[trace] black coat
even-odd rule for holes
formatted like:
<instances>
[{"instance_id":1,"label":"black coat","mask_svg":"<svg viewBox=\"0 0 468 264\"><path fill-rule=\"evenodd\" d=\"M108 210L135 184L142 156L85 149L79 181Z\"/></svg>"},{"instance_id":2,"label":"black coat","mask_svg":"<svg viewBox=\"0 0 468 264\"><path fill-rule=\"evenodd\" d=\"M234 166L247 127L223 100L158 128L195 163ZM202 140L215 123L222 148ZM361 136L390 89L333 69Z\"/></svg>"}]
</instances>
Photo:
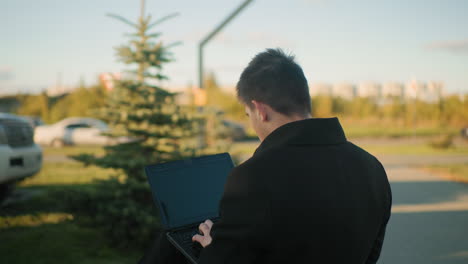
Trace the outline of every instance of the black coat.
<instances>
[{"instance_id":1,"label":"black coat","mask_svg":"<svg viewBox=\"0 0 468 264\"><path fill-rule=\"evenodd\" d=\"M223 197L220 204L221 221L214 225L211 232L213 239L212 243L202 251L199 263L339 263L375 263L380 255L386 226L390 216L391 204L391 191L384 168L375 157L346 140L344 133L337 118L321 119L315 118L289 123L277 129L267 136L250 159L234 169L228 178Z\"/></svg>"},{"instance_id":2,"label":"black coat","mask_svg":"<svg viewBox=\"0 0 468 264\"><path fill-rule=\"evenodd\" d=\"M384 168L375 157L346 140L344 133L337 118L321 119L315 118L289 123L280 127L267 136L250 159L234 169L228 177L220 207L221 220L214 225L211 232L213 239L212 243L202 251L199 263L204 264L237 263L366 263L375 263L379 257L391 208L391 191ZM154 244L150 254L146 255L140 263L167 263L186 262L162 235L161 240Z\"/></svg>"}]
</instances>

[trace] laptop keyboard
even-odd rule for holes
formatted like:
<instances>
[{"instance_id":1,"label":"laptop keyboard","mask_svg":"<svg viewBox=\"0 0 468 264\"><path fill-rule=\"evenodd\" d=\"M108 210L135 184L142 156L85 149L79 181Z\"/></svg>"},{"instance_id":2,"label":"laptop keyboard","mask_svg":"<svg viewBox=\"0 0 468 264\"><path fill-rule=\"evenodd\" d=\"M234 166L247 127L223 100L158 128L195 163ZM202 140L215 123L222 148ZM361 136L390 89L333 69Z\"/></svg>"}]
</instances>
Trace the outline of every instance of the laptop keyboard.
<instances>
[{"instance_id":1,"label":"laptop keyboard","mask_svg":"<svg viewBox=\"0 0 468 264\"><path fill-rule=\"evenodd\" d=\"M199 258L201 251L203 248L200 243L192 241L192 237L197 234L199 234L198 227L198 223L197 225L192 227L193 228L181 229L171 234L171 235L177 242L180 247L184 248L184 250L188 253L193 255L197 259ZM212 221L216 224L219 220L219 218L215 218Z\"/></svg>"},{"instance_id":2,"label":"laptop keyboard","mask_svg":"<svg viewBox=\"0 0 468 264\"><path fill-rule=\"evenodd\" d=\"M198 242L194 242L192 241L192 237L197 234L199 234L197 228L193 228L195 229L190 229L186 231L181 231L177 232L177 236L179 239L181 246L189 250L193 253L194 256L198 257L201 251L202 247Z\"/></svg>"}]
</instances>

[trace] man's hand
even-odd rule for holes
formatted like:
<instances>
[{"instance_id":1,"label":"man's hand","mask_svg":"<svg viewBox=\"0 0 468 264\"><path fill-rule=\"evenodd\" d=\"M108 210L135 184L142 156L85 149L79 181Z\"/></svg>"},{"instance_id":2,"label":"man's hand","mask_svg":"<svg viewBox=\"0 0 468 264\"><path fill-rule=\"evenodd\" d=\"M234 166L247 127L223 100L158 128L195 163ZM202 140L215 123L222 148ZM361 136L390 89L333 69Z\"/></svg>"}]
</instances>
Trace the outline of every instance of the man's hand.
<instances>
[{"instance_id":1,"label":"man's hand","mask_svg":"<svg viewBox=\"0 0 468 264\"><path fill-rule=\"evenodd\" d=\"M207 246L212 242L212 237L211 239L210 233L213 223L211 220L206 220L206 221L200 224L199 227L199 231L204 235L200 235L198 234L192 237L192 241L197 242L201 244L201 246L205 248Z\"/></svg>"}]
</instances>

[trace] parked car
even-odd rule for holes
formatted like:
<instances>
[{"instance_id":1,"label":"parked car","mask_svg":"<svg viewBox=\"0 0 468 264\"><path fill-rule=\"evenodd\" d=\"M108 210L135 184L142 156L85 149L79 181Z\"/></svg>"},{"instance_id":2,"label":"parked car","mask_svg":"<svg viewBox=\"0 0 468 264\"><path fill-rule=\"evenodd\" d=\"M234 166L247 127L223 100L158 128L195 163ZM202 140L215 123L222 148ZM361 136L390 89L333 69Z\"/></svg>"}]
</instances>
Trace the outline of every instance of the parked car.
<instances>
[{"instance_id":1,"label":"parked car","mask_svg":"<svg viewBox=\"0 0 468 264\"><path fill-rule=\"evenodd\" d=\"M43 120L39 117L35 116L22 116L22 118L26 119L32 127L34 129L38 126L44 125L44 124Z\"/></svg>"},{"instance_id":2,"label":"parked car","mask_svg":"<svg viewBox=\"0 0 468 264\"><path fill-rule=\"evenodd\" d=\"M462 138L467 139L468 139L468 127L465 127L461 129L460 134L462 137Z\"/></svg>"},{"instance_id":3,"label":"parked car","mask_svg":"<svg viewBox=\"0 0 468 264\"><path fill-rule=\"evenodd\" d=\"M34 143L33 129L27 120L18 116L4 113L0 113L0 201L6 197L12 189L14 183L20 180L33 175L39 172L42 166L42 150L38 145Z\"/></svg>"},{"instance_id":4,"label":"parked car","mask_svg":"<svg viewBox=\"0 0 468 264\"><path fill-rule=\"evenodd\" d=\"M232 121L226 120L222 120L223 124L227 129L230 137L234 140L241 140L246 138L246 132L243 125Z\"/></svg>"},{"instance_id":5,"label":"parked car","mask_svg":"<svg viewBox=\"0 0 468 264\"><path fill-rule=\"evenodd\" d=\"M107 124L100 120L92 118L74 117L68 118L62 120L57 123L50 125L38 126L35 130L35 136L34 138L37 144L59 147L66 145L77 145L81 144L90 145L109 145L119 143L129 142L131 140L125 137L113 138L103 134L104 133L109 131Z\"/></svg>"}]
</instances>

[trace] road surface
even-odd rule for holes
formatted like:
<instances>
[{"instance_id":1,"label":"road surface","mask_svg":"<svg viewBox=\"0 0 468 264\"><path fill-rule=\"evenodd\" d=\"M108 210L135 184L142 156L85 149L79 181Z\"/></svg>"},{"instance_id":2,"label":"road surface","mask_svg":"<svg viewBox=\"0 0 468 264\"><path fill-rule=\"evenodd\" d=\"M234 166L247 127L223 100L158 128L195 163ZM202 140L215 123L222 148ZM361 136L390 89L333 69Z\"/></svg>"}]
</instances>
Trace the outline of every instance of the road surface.
<instances>
[{"instance_id":1,"label":"road surface","mask_svg":"<svg viewBox=\"0 0 468 264\"><path fill-rule=\"evenodd\" d=\"M451 182L427 172L405 166L408 160L397 162L393 159L382 157L383 162L391 183L393 195L393 204L392 215L389 223L381 257L378 263L387 264L437 264L468 264L468 184Z\"/></svg>"}]
</instances>

